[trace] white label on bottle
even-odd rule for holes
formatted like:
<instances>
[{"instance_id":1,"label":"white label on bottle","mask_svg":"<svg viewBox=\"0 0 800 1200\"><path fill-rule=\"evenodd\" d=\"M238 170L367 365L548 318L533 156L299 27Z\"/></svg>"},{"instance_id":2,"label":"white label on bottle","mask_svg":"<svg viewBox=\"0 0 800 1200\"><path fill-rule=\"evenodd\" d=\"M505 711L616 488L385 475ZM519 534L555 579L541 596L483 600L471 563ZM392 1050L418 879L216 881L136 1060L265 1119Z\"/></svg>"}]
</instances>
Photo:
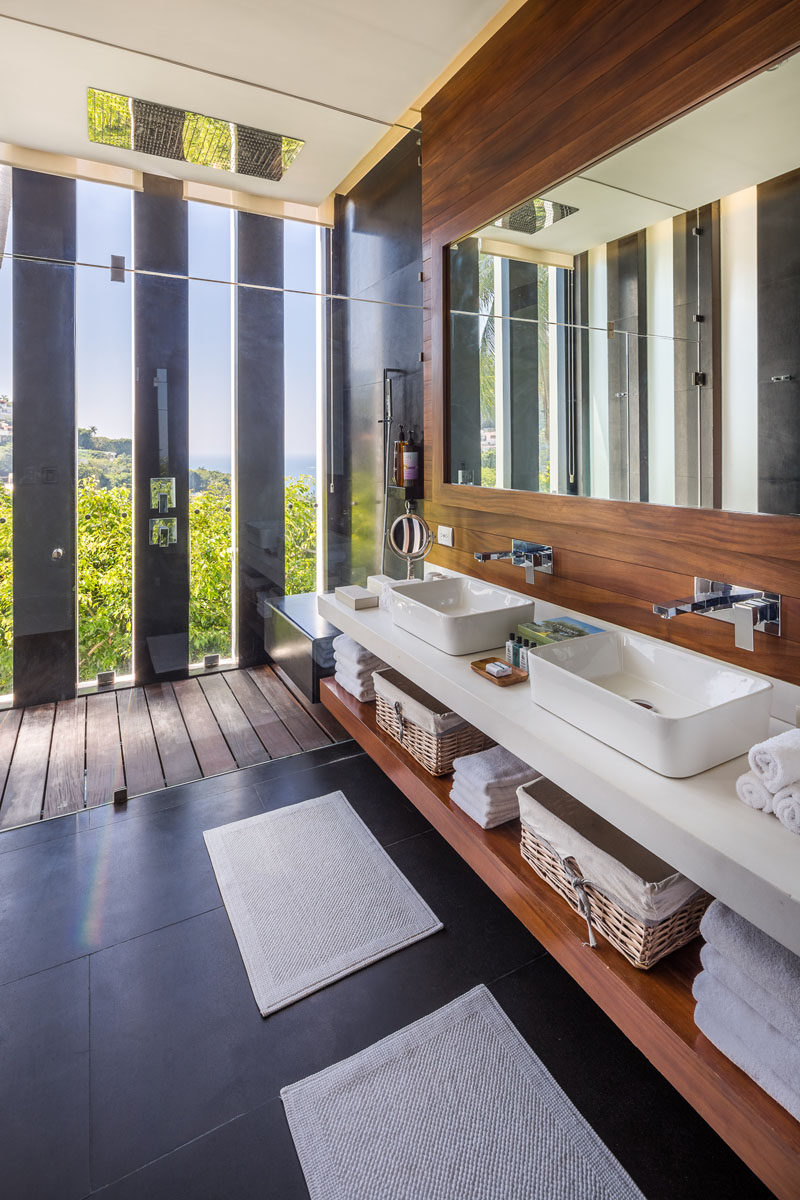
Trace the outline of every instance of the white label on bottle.
<instances>
[{"instance_id":1,"label":"white label on bottle","mask_svg":"<svg viewBox=\"0 0 800 1200\"><path fill-rule=\"evenodd\" d=\"M404 484L408 484L417 480L418 474L418 452L416 450L403 452L403 472Z\"/></svg>"}]
</instances>

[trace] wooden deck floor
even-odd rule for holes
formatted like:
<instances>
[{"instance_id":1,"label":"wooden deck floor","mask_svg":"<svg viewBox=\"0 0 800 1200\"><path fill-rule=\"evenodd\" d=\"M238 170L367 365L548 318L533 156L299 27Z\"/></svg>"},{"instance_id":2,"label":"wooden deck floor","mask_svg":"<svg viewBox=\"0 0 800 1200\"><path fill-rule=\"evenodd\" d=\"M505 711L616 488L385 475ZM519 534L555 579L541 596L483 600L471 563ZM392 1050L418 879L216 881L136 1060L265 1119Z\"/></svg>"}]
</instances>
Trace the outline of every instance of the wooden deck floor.
<instances>
[{"instance_id":1,"label":"wooden deck floor","mask_svg":"<svg viewBox=\"0 0 800 1200\"><path fill-rule=\"evenodd\" d=\"M129 796L218 774L333 743L348 736L322 707L297 698L268 666L209 674L179 681L89 695L70 700L0 713L0 828L14 827L109 802L117 789L126 788Z\"/></svg>"}]
</instances>

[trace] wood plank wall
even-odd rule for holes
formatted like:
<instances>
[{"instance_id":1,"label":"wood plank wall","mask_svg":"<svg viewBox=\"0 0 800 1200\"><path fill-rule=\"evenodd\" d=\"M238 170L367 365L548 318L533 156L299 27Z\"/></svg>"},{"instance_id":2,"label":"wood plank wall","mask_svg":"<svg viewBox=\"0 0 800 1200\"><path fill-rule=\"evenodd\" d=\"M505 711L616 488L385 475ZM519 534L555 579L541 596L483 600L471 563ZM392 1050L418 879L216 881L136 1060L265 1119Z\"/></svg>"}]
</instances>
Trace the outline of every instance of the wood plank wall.
<instances>
[{"instance_id":1,"label":"wood plank wall","mask_svg":"<svg viewBox=\"0 0 800 1200\"><path fill-rule=\"evenodd\" d=\"M480 491L443 482L447 452L444 398L446 386L446 248L448 243L733 85L800 46L800 3L793 0L596 0L530 0L423 109L423 251L426 293L425 342L425 512L430 523L455 526L455 548L435 547L431 560L800 684L800 521L797 517L748 515L486 489ZM784 595L784 632L779 639L756 633L756 653L734 650L732 627L694 615L666 622L652 615L652 602L689 594L695 573L775 591ZM477 564L472 551L507 547L515 536L555 545L556 573L527 588L521 571L504 563Z\"/></svg>"}]
</instances>

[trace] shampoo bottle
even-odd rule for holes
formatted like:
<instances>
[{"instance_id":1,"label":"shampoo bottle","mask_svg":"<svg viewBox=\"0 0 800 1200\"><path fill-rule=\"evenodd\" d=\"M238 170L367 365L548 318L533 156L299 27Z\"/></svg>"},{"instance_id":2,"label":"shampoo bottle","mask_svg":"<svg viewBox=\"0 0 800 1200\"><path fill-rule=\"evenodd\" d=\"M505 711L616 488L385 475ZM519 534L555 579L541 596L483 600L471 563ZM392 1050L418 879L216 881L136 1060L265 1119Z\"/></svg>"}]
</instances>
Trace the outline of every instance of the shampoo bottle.
<instances>
[{"instance_id":1,"label":"shampoo bottle","mask_svg":"<svg viewBox=\"0 0 800 1200\"><path fill-rule=\"evenodd\" d=\"M395 486L403 486L404 482L403 463L404 448L406 444L404 430L401 424L399 431L399 438L394 442L393 455L393 466L392 481Z\"/></svg>"},{"instance_id":2,"label":"shampoo bottle","mask_svg":"<svg viewBox=\"0 0 800 1200\"><path fill-rule=\"evenodd\" d=\"M415 436L413 428L403 451L403 480L404 486L411 486L417 483L419 475L419 449L415 441Z\"/></svg>"},{"instance_id":3,"label":"shampoo bottle","mask_svg":"<svg viewBox=\"0 0 800 1200\"><path fill-rule=\"evenodd\" d=\"M514 660L513 656L514 642L514 633L511 631L505 644L505 659L508 665L513 666Z\"/></svg>"}]
</instances>

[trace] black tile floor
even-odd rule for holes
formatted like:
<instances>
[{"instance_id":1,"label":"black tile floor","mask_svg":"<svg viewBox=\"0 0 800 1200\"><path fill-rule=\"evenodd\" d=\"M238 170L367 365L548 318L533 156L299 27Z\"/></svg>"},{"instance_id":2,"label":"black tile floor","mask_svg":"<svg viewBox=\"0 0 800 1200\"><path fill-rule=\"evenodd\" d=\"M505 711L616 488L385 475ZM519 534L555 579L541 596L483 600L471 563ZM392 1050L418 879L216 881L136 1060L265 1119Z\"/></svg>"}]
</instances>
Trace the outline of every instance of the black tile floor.
<instances>
[{"instance_id":1,"label":"black tile floor","mask_svg":"<svg viewBox=\"0 0 800 1200\"><path fill-rule=\"evenodd\" d=\"M163 1200L301 1200L307 1193L279 1098L280 1088L361 1049L483 982L487 984L531 1045L650 1200L697 1200L732 1195L752 1200L770 1195L549 956L382 774L351 742L131 800L121 812L108 807L0 835L0 1192L5 1200ZM340 788L445 925L446 929L263 1020L257 1010L205 849L202 830Z\"/></svg>"}]
</instances>

